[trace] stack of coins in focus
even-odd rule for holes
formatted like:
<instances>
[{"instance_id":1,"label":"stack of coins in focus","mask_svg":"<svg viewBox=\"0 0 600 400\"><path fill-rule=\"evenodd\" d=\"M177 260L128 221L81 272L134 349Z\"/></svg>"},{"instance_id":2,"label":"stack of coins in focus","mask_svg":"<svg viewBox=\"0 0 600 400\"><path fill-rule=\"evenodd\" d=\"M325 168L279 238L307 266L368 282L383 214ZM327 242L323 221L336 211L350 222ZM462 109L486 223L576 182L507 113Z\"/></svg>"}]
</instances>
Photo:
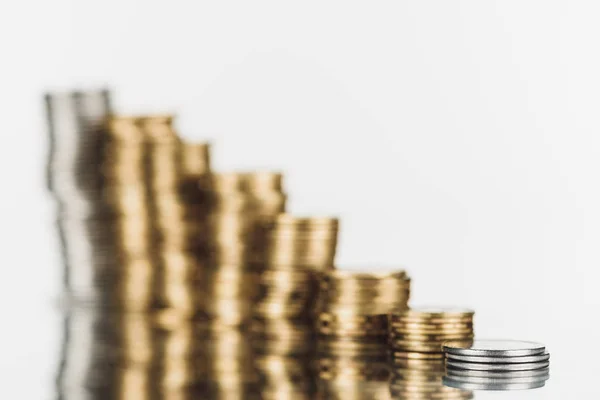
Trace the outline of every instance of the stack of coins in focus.
<instances>
[{"instance_id":1,"label":"stack of coins in focus","mask_svg":"<svg viewBox=\"0 0 600 400\"><path fill-rule=\"evenodd\" d=\"M472 341L474 336L473 327L473 321L474 311L465 309L425 307L391 311L388 317L389 333L389 341L392 352L394 358L423 359L443 359L442 346L448 340Z\"/></svg>"},{"instance_id":2,"label":"stack of coins in focus","mask_svg":"<svg viewBox=\"0 0 600 400\"><path fill-rule=\"evenodd\" d=\"M313 348L314 340L314 301L318 288L318 282L321 272L332 268L337 244L338 222L337 218L316 218L298 217L286 214L282 214L269 220L265 220L261 228L267 244L266 253L266 260L260 275L258 295L256 299L252 329L256 349L284 355L309 353Z\"/></svg>"},{"instance_id":3,"label":"stack of coins in focus","mask_svg":"<svg viewBox=\"0 0 600 400\"><path fill-rule=\"evenodd\" d=\"M443 347L446 361L446 375L443 380L445 384L452 387L476 390L513 390L530 389L542 387L549 378L549 356L543 344L531 342L510 340L476 340L470 342L456 341L446 342Z\"/></svg>"},{"instance_id":4,"label":"stack of coins in focus","mask_svg":"<svg viewBox=\"0 0 600 400\"><path fill-rule=\"evenodd\" d=\"M282 174L274 172L239 172L237 173L222 173L206 175L198 181L198 186L204 202L209 204L208 225L207 235L201 235L204 249L200 258L206 266L201 289L203 296L202 309L206 319L215 328L246 327L252 316L252 306L258 290L258 273L266 256L266 244L260 228L262 222L285 210L286 196L283 190Z\"/></svg>"},{"instance_id":5,"label":"stack of coins in focus","mask_svg":"<svg viewBox=\"0 0 600 400\"><path fill-rule=\"evenodd\" d=\"M320 290L316 309L317 315L317 329L320 337L319 346L323 353L327 354L383 356L387 356L387 314L395 309L402 310L406 308L410 293L410 280L404 270L384 272L361 272L342 270L332 270L325 273L320 282Z\"/></svg>"},{"instance_id":6,"label":"stack of coins in focus","mask_svg":"<svg viewBox=\"0 0 600 400\"><path fill-rule=\"evenodd\" d=\"M474 397L471 391L448 387L443 384L443 377L445 373L445 369L443 361L439 359L428 359L425 355L424 358L397 358L393 360L390 383L390 389L393 399L412 400L430 399L451 400L470 399Z\"/></svg>"}]
</instances>

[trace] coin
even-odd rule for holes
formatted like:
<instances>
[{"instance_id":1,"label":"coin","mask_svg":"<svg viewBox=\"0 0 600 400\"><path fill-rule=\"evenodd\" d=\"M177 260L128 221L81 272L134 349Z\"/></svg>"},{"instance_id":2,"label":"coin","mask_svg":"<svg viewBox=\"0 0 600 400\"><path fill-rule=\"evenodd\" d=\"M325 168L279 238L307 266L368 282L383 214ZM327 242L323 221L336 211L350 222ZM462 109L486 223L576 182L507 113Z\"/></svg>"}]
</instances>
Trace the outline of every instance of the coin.
<instances>
[{"instance_id":1,"label":"coin","mask_svg":"<svg viewBox=\"0 0 600 400\"><path fill-rule=\"evenodd\" d=\"M527 363L511 364L491 364L485 363L463 362L449 360L447 359L445 364L449 367L459 368L471 370L496 371L520 371L533 370L543 368L549 367L549 362L546 361L542 362Z\"/></svg>"},{"instance_id":2,"label":"coin","mask_svg":"<svg viewBox=\"0 0 600 400\"><path fill-rule=\"evenodd\" d=\"M497 378L529 377L540 376L544 376L549 374L549 368L542 368L533 370L519 371L502 371L470 370L448 367L447 370L448 375L457 376L470 376L474 377Z\"/></svg>"},{"instance_id":3,"label":"coin","mask_svg":"<svg viewBox=\"0 0 600 400\"><path fill-rule=\"evenodd\" d=\"M523 341L509 340L476 340L471 343L463 343L456 341L445 343L444 348L445 353L468 356L496 356L501 357L528 356L539 355L545 353L545 346L539 343Z\"/></svg>"},{"instance_id":4,"label":"coin","mask_svg":"<svg viewBox=\"0 0 600 400\"><path fill-rule=\"evenodd\" d=\"M500 391L515 390L525 390L539 388L545 386L546 381L542 379L542 380L525 383L499 383L497 384L460 382L444 376L443 381L444 385L454 388L466 390L496 390Z\"/></svg>"},{"instance_id":5,"label":"coin","mask_svg":"<svg viewBox=\"0 0 600 400\"><path fill-rule=\"evenodd\" d=\"M456 318L471 317L474 315L474 311L469 309L450 307L440 307L426 306L424 307L412 308L404 312L403 316L408 318L412 317L419 318Z\"/></svg>"},{"instance_id":6,"label":"coin","mask_svg":"<svg viewBox=\"0 0 600 400\"><path fill-rule=\"evenodd\" d=\"M541 380L549 380L549 373L539 375L529 376L511 377L507 378L491 377L476 377L472 376L456 375L448 373L446 376L451 379L462 382L479 383L493 384L518 383L526 383L537 382Z\"/></svg>"},{"instance_id":7,"label":"coin","mask_svg":"<svg viewBox=\"0 0 600 400\"><path fill-rule=\"evenodd\" d=\"M548 361L550 357L549 353L545 353L540 355L530 356L501 357L481 356L470 356L456 355L448 353L446 356L448 360L481 363L496 363L501 364L524 363L528 363Z\"/></svg>"}]
</instances>

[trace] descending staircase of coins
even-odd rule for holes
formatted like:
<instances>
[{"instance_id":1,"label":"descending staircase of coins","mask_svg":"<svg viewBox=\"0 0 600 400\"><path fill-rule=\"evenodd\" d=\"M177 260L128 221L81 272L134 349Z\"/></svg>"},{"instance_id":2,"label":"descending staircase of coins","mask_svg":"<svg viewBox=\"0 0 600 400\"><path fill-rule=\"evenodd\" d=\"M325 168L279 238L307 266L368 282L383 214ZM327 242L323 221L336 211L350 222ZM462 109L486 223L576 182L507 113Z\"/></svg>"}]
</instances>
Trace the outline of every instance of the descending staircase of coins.
<instances>
[{"instance_id":1,"label":"descending staircase of coins","mask_svg":"<svg viewBox=\"0 0 600 400\"><path fill-rule=\"evenodd\" d=\"M47 167L47 183L56 207L56 227L60 239L64 267L61 309L64 316L64 341L56 381L60 399L290 399L472 399L474 390L530 389L543 386L549 376L549 356L543 345L522 341L474 339L473 310L448 307L409 307L411 280L404 268L377 270L367 265L360 271L335 267L339 221L333 216L298 216L286 213L287 196L280 171L217 172L211 169L210 144L187 142L175 132L172 115L122 116L114 112L108 90L56 93L45 95L51 144Z\"/></svg>"}]
</instances>

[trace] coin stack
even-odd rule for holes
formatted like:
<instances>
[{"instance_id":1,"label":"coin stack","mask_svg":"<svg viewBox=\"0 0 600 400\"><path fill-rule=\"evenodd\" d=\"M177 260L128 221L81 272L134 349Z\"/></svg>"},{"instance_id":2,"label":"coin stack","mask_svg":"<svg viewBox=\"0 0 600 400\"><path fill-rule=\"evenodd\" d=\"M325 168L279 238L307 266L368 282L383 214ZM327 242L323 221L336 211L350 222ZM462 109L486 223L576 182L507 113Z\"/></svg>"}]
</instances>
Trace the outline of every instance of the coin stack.
<instances>
[{"instance_id":1,"label":"coin stack","mask_svg":"<svg viewBox=\"0 0 600 400\"><path fill-rule=\"evenodd\" d=\"M510 340L476 340L469 342L454 341L445 343L443 348L446 361L446 375L444 379L444 384L453 387L476 390L511 390L530 389L542 387L549 378L549 360L550 356L543 344L531 342Z\"/></svg>"},{"instance_id":2,"label":"coin stack","mask_svg":"<svg viewBox=\"0 0 600 400\"><path fill-rule=\"evenodd\" d=\"M473 339L473 320L474 312L466 309L424 307L393 311L388 315L389 333L389 340L394 358L423 359L443 359L442 346L446 341L455 340L468 341Z\"/></svg>"},{"instance_id":3,"label":"coin stack","mask_svg":"<svg viewBox=\"0 0 600 400\"><path fill-rule=\"evenodd\" d=\"M387 352L387 314L395 309L401 310L406 308L410 293L410 280L404 270L381 272L362 272L342 270L332 270L325 273L321 281L317 307L317 330L320 337L319 346L325 354L347 354L379 356L385 356Z\"/></svg>"},{"instance_id":4,"label":"coin stack","mask_svg":"<svg viewBox=\"0 0 600 400\"><path fill-rule=\"evenodd\" d=\"M202 309L206 319L215 327L218 325L226 328L246 326L250 321L252 314L252 303L257 296L258 284L257 274L266 257L266 245L260 226L265 219L274 217L285 209L286 196L283 191L282 174L274 172L240 172L236 173L217 173L204 176L197 182L203 201L209 206L208 229L205 235L199 235L204 249L199 259L206 266L201 289L203 294Z\"/></svg>"},{"instance_id":5,"label":"coin stack","mask_svg":"<svg viewBox=\"0 0 600 400\"><path fill-rule=\"evenodd\" d=\"M414 400L429 399L452 400L472 399L474 397L471 391L452 388L444 385L442 381L445 371L443 360L438 359L416 358L411 359L405 358L398 358L393 361L390 383L390 390L393 399Z\"/></svg>"},{"instance_id":6,"label":"coin stack","mask_svg":"<svg viewBox=\"0 0 600 400\"><path fill-rule=\"evenodd\" d=\"M260 273L258 295L255 302L252 329L254 346L260 351L266 351L270 354L290 355L305 354L312 351L314 342L314 299L318 291L318 283L321 272L332 268L336 249L338 226L337 218L314 217L297 217L286 213L264 221L261 226L262 236L267 243L266 260Z\"/></svg>"},{"instance_id":7,"label":"coin stack","mask_svg":"<svg viewBox=\"0 0 600 400\"><path fill-rule=\"evenodd\" d=\"M289 268L307 267L319 271L325 271L333 268L336 249L339 223L337 218L323 217L298 217L284 213L265 225L266 234L268 242L267 265Z\"/></svg>"},{"instance_id":8,"label":"coin stack","mask_svg":"<svg viewBox=\"0 0 600 400\"><path fill-rule=\"evenodd\" d=\"M104 198L116 211L116 216L107 222L113 226L118 226L121 234L115 236L118 261L119 280L110 290L106 290L111 306L130 311L145 311L170 308L189 314L194 313L198 306L197 293L199 267L194 256L198 232L206 231L205 208L198 197L184 196L180 188L188 173L193 177L209 171L208 144L187 144L178 137L173 127L173 116L154 116L138 117L114 116L109 119L109 136L105 149L105 160L102 170L107 179ZM190 147L196 158L194 168L190 172Z\"/></svg>"},{"instance_id":9,"label":"coin stack","mask_svg":"<svg viewBox=\"0 0 600 400\"><path fill-rule=\"evenodd\" d=\"M99 229L103 217L107 214L106 205L102 203L103 178L100 172L106 135L104 121L111 111L109 91L96 91L47 94L45 100L48 120L50 149L47 165L47 185L57 205L58 218L56 222L61 243L61 249L65 264L63 281L66 291L71 294L91 291L108 279L105 267L115 261L110 246L110 237L105 230Z\"/></svg>"}]
</instances>

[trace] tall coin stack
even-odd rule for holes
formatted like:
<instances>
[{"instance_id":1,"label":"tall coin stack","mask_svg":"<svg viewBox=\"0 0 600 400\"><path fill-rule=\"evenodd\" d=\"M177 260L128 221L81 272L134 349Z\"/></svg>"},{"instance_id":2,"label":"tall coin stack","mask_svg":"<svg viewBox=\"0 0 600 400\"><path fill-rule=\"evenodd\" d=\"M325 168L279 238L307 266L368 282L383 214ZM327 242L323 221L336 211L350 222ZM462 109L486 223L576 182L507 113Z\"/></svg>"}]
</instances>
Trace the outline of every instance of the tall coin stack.
<instances>
[{"instance_id":1,"label":"tall coin stack","mask_svg":"<svg viewBox=\"0 0 600 400\"><path fill-rule=\"evenodd\" d=\"M114 246L112 229L105 221L113 217L114 213L103 200L104 178L99 170L103 160L103 151L106 138L105 121L111 110L109 93L103 90L97 91L48 94L45 97L50 139L50 149L47 166L47 183L53 197L56 201L58 214L57 225L61 242L61 250L65 264L63 281L66 294L71 297L92 299L96 298L103 289L115 282L115 277L110 268L118 261Z\"/></svg>"},{"instance_id":2,"label":"tall coin stack","mask_svg":"<svg viewBox=\"0 0 600 400\"><path fill-rule=\"evenodd\" d=\"M266 222L262 226L267 245L267 256L259 281L259 290L255 307L252 331L258 348L285 355L294 354L307 354L312 350L314 327L314 300L318 290L318 281L321 273L333 267L337 241L338 220L334 218L309 218L282 214Z\"/></svg>"},{"instance_id":3,"label":"tall coin stack","mask_svg":"<svg viewBox=\"0 0 600 400\"><path fill-rule=\"evenodd\" d=\"M407 359L443 359L442 346L445 342L453 340L472 341L474 337L473 326L474 311L465 309L425 307L400 310L395 310L389 314L389 340L394 358Z\"/></svg>"},{"instance_id":4,"label":"tall coin stack","mask_svg":"<svg viewBox=\"0 0 600 400\"><path fill-rule=\"evenodd\" d=\"M318 315L318 332L320 336L319 345L322 349L324 354L365 355L376 357L387 357L387 313L394 309L405 309L410 295L410 279L403 270L382 273L370 272L358 272L343 270L331 270L325 274L320 283L320 290L317 309Z\"/></svg>"},{"instance_id":5,"label":"tall coin stack","mask_svg":"<svg viewBox=\"0 0 600 400\"><path fill-rule=\"evenodd\" d=\"M238 173L223 173L207 175L198 180L199 189L204 202L209 205L208 228L206 235L200 235L204 250L199 258L205 266L202 289L203 296L202 307L206 320L210 322L213 328L221 327L225 328L244 327L249 323L252 315L252 305L258 289L257 272L266 258L266 244L261 232L260 225L265 218L271 218L285 210L286 196L283 190L282 175L274 172L242 172Z\"/></svg>"},{"instance_id":6,"label":"tall coin stack","mask_svg":"<svg viewBox=\"0 0 600 400\"><path fill-rule=\"evenodd\" d=\"M412 359L402 358L398 358L393 361L390 383L390 390L393 399L412 400L430 399L451 400L465 400L474 398L471 391L452 388L445 386L442 381L445 371L444 364L438 359L416 358Z\"/></svg>"},{"instance_id":7,"label":"tall coin stack","mask_svg":"<svg viewBox=\"0 0 600 400\"><path fill-rule=\"evenodd\" d=\"M208 144L190 145L182 142L172 126L173 118L169 116L125 117L114 116L109 119L109 137L106 145L102 172L109 178L105 186L105 201L112 205L117 211L112 223L120 234L116 236L118 247L119 261L117 265L121 276L115 291L109 291L111 306L130 311L144 311L168 309L191 315L198 307L198 266L194 255L198 232L205 229L205 212L200 200L182 192L182 184L188 177L187 172L193 177L209 171ZM189 158L188 146L193 148L195 170L189 171Z\"/></svg>"}]
</instances>

